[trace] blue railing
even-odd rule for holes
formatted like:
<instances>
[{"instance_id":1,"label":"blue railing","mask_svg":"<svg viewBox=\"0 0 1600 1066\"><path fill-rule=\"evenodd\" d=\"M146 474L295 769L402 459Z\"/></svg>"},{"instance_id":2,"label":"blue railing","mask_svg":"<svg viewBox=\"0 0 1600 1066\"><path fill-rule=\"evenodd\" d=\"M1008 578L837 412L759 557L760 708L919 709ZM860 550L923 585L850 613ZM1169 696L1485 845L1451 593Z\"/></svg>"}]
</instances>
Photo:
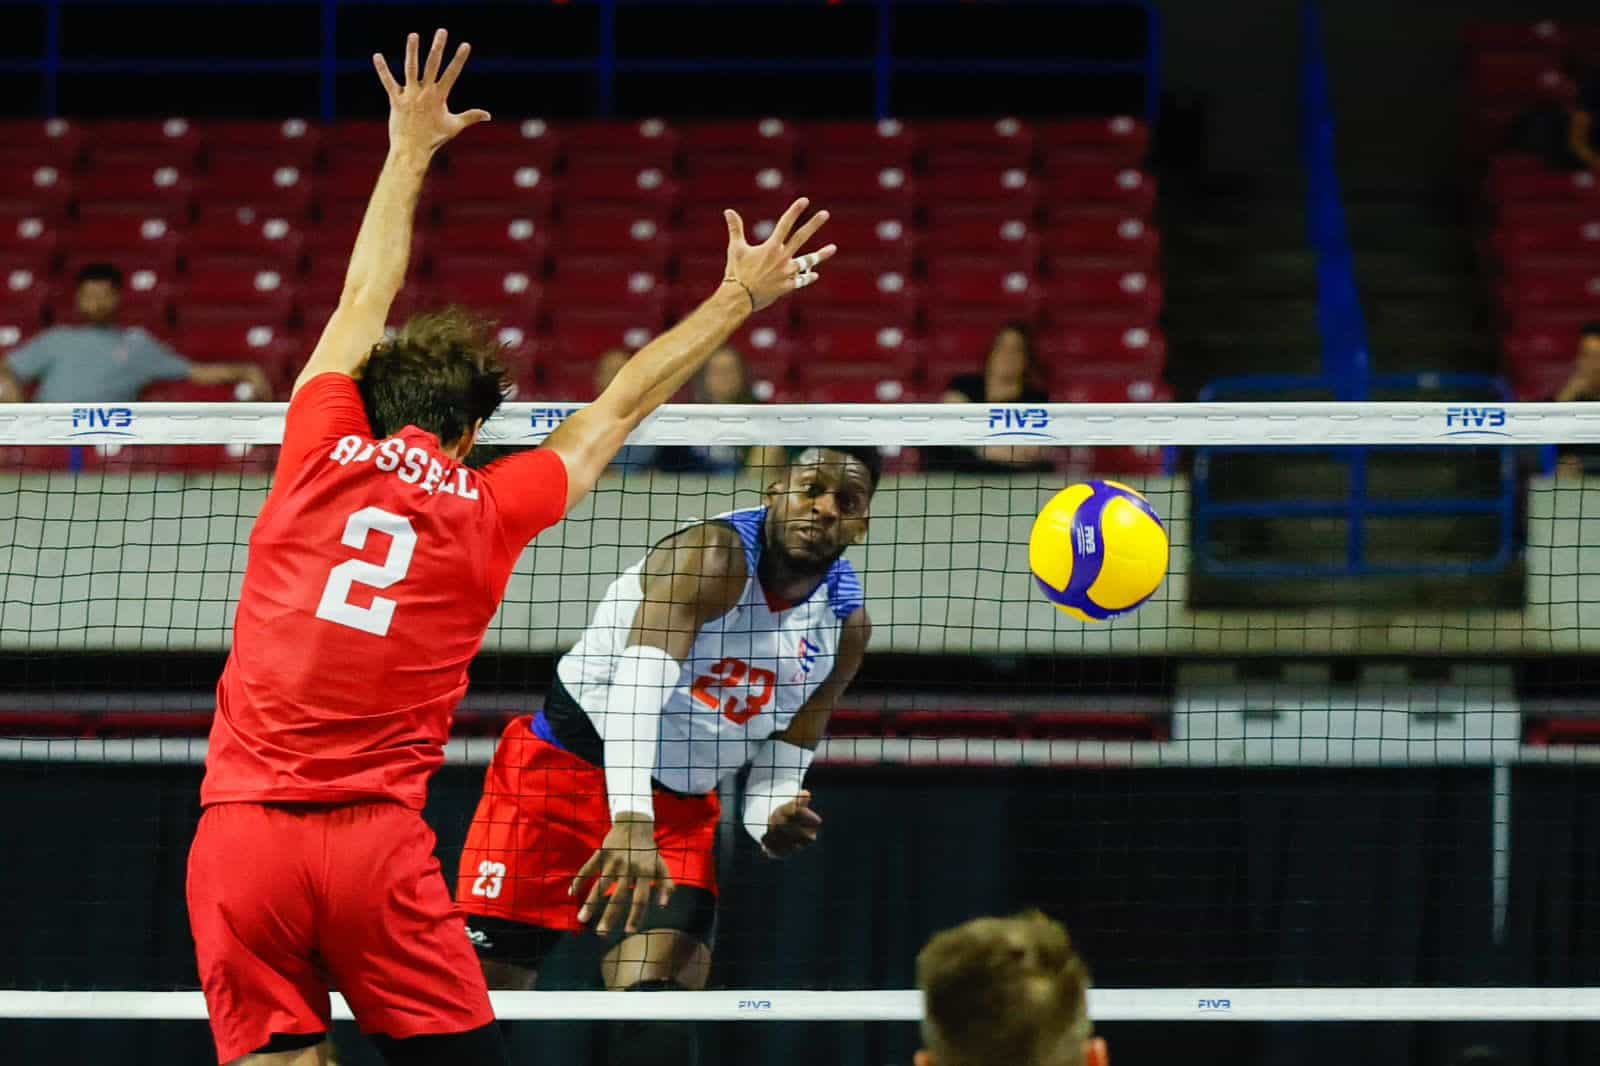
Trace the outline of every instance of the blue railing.
<instances>
[{"instance_id":1,"label":"blue railing","mask_svg":"<svg viewBox=\"0 0 1600 1066\"><path fill-rule=\"evenodd\" d=\"M1137 75L1142 78L1144 115L1154 124L1160 99L1160 22L1155 0L1013 0L1009 6L1037 6L1135 8L1143 12L1146 30L1145 55L1129 60L1002 58L954 55L934 59L899 56L894 47L895 10L902 7L953 5L964 0L859 0L850 6L873 8L875 25L870 54L856 58L823 56L749 59L719 54L666 58L624 55L618 51L617 19L626 9L675 4L744 6L752 4L806 6L791 0L561 0L565 5L597 8L598 38L594 53L577 57L474 58L474 69L483 72L541 74L584 73L594 76L596 115L614 115L618 75L645 73L724 73L789 71L798 74L873 74L871 113L880 118L892 117L895 78L900 74ZM263 59L216 57L182 58L143 56L115 59L76 57L63 49L61 26L63 8L148 6L148 0L0 0L0 9L26 7L44 10L44 49L39 57L0 59L0 73L38 74L42 81L41 96L46 114L57 114L61 80L74 74L257 73L316 75L322 120L339 118L338 76L369 71L367 60L339 58L339 17L341 9L382 4L393 0L178 0L173 6L271 6L285 8L320 7L320 39L317 53ZM814 0L813 7L826 7L824 0Z\"/></svg>"},{"instance_id":2,"label":"blue railing","mask_svg":"<svg viewBox=\"0 0 1600 1066\"><path fill-rule=\"evenodd\" d=\"M1479 496L1397 500L1372 495L1369 463L1374 452L1416 449L1343 448L1248 450L1253 455L1330 456L1344 468L1344 490L1340 496L1217 500L1219 459L1245 450L1233 448L1198 448L1194 457L1191 507L1196 570L1215 576L1309 578L1497 573L1515 559L1519 476L1514 450L1499 447L1492 491ZM1380 392L1389 399L1436 398L1442 392L1499 402L1511 398L1504 381L1485 375L1443 373L1376 376L1372 371L1366 330L1337 171L1331 98L1317 0L1305 0L1302 8L1304 157L1308 191L1308 237L1316 252L1322 367L1320 375L1253 375L1217 380L1200 391L1201 401L1299 398L1363 402ZM1370 556L1369 527L1373 519L1485 517L1497 518L1498 537L1492 547L1478 558L1447 562L1377 562ZM1215 527L1222 520L1341 519L1347 524L1344 551L1339 562L1275 562L1227 557L1220 553Z\"/></svg>"}]
</instances>

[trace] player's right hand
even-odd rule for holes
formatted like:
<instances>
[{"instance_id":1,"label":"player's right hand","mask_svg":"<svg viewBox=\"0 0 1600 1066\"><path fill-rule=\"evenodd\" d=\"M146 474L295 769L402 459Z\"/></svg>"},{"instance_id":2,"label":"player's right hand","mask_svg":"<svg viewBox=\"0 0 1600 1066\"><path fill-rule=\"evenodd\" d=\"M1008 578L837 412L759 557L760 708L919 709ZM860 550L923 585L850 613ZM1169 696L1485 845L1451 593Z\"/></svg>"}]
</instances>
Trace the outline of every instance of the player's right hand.
<instances>
[{"instance_id":1,"label":"player's right hand","mask_svg":"<svg viewBox=\"0 0 1600 1066\"><path fill-rule=\"evenodd\" d=\"M795 224L809 205L809 200L800 197L780 217L767 241L753 247L746 241L743 222L737 212L730 210L723 212L730 232L724 283L739 283L748 294L753 310L761 310L791 291L803 288L817 280L816 266L832 257L838 249L832 243L808 254L801 251L828 219L828 212L820 210L795 231Z\"/></svg>"},{"instance_id":2,"label":"player's right hand","mask_svg":"<svg viewBox=\"0 0 1600 1066\"><path fill-rule=\"evenodd\" d=\"M469 126L490 119L488 111L475 109L457 114L449 111L448 97L470 54L470 44L461 44L447 68L440 74L448 34L441 28L436 32L420 76L418 69L419 37L414 33L407 37L403 85L397 84L382 54L374 54L373 63L390 101L389 134L391 149L401 149L429 155Z\"/></svg>"},{"instance_id":3,"label":"player's right hand","mask_svg":"<svg viewBox=\"0 0 1600 1066\"><path fill-rule=\"evenodd\" d=\"M605 936L626 916L625 932L637 933L654 889L660 906L666 906L675 886L655 843L653 820L623 815L615 821L599 848L580 870L569 888L569 896L579 895L585 882L593 879L578 916L580 923L587 923L600 908L608 889L612 890L595 930Z\"/></svg>"}]
</instances>

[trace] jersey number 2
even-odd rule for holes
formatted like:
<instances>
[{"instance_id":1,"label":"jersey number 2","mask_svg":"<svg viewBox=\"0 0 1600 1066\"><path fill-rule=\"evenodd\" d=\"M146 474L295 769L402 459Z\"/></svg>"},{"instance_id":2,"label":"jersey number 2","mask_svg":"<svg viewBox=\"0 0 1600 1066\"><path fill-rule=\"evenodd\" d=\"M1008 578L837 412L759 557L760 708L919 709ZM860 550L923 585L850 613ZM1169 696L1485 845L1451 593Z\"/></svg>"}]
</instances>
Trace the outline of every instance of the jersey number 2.
<instances>
[{"instance_id":1,"label":"jersey number 2","mask_svg":"<svg viewBox=\"0 0 1600 1066\"><path fill-rule=\"evenodd\" d=\"M381 565L356 558L332 567L315 614L319 618L381 637L386 636L396 608L396 601L374 595L370 606L364 607L348 602L352 585L359 584L378 589L387 589L406 577L416 546L417 536L408 518L376 507L367 507L350 515L341 538L345 546L358 550L365 548L369 532L375 531L389 535L389 550Z\"/></svg>"},{"instance_id":2,"label":"jersey number 2","mask_svg":"<svg viewBox=\"0 0 1600 1066\"><path fill-rule=\"evenodd\" d=\"M773 671L760 668L752 668L744 661L733 658L725 658L713 664L708 673L697 678L692 687L694 698L709 708L719 711L732 722L742 725L761 713L773 697L776 677ZM746 695L741 699L738 695L729 696L725 701L716 689L735 688L746 685Z\"/></svg>"}]
</instances>

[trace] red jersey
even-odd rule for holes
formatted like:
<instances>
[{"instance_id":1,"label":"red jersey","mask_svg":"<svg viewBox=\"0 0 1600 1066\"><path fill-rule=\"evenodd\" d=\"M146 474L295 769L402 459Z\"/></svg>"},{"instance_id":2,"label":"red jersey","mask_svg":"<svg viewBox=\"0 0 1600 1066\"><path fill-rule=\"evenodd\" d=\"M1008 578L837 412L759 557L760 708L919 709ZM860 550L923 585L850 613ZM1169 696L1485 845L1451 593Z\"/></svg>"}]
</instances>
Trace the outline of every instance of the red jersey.
<instances>
[{"instance_id":1,"label":"red jersey","mask_svg":"<svg viewBox=\"0 0 1600 1066\"><path fill-rule=\"evenodd\" d=\"M219 683L201 798L203 805L233 802L348 802L385 798L421 809L428 779L441 763L454 710L468 687L468 664L478 652L520 553L537 533L561 519L568 489L565 466L557 454L541 448L497 461L481 471L469 470L444 454L436 437L411 425L383 442L374 440L356 384L346 375L327 372L307 383L291 402L274 484L253 529L228 662Z\"/></svg>"}]
</instances>

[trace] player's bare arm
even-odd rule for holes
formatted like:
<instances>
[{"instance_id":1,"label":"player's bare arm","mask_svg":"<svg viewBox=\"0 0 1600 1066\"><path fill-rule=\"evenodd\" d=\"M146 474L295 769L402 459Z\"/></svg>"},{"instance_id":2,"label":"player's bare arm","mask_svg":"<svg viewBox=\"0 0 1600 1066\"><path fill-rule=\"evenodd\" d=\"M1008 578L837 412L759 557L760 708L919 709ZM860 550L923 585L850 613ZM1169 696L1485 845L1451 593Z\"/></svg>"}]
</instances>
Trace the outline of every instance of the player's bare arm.
<instances>
[{"instance_id":1,"label":"player's bare arm","mask_svg":"<svg viewBox=\"0 0 1600 1066\"><path fill-rule=\"evenodd\" d=\"M802 251L826 222L829 214L822 210L795 228L810 202L801 197L783 213L768 240L754 247L746 241L742 218L734 211L725 211L729 240L725 277L714 293L689 316L636 353L595 402L566 420L544 443L562 456L568 475L568 509L586 497L638 424L688 382L714 352L752 314L816 280L815 267L833 256L837 248L830 244L808 254Z\"/></svg>"},{"instance_id":2,"label":"player's bare arm","mask_svg":"<svg viewBox=\"0 0 1600 1066\"><path fill-rule=\"evenodd\" d=\"M864 607L852 613L842 624L834 668L828 677L776 739L813 753L825 735L829 718L861 666L871 635L871 622ZM823 820L811 806L812 792L801 787L791 799L772 810L761 844L767 854L775 858L786 858L816 842ZM760 789L760 782L750 785L751 791Z\"/></svg>"},{"instance_id":3,"label":"player's bare arm","mask_svg":"<svg viewBox=\"0 0 1600 1066\"><path fill-rule=\"evenodd\" d=\"M415 209L433 153L466 128L491 117L485 110L451 113L447 99L471 52L464 42L441 74L448 34L441 28L436 33L420 74L418 62L419 37L413 33L407 39L403 85L397 83L381 53L373 56L374 67L390 101L389 149L355 241L340 300L310 358L294 384L295 392L316 375L330 371L353 375L373 346L382 339L391 304L403 285L409 262Z\"/></svg>"},{"instance_id":4,"label":"player's bare arm","mask_svg":"<svg viewBox=\"0 0 1600 1066\"><path fill-rule=\"evenodd\" d=\"M657 693L641 691L636 681L623 679L620 667L600 732L606 743L607 783L613 810L613 824L601 846L576 875L569 892L576 897L590 883L578 919L587 923L611 886L615 887L596 927L604 935L625 919L626 932L636 932L654 890L663 906L670 897L674 885L658 852L650 790L660 713L670 692L670 684ZM649 555L640 578L644 598L637 610L626 655L655 655L674 681L702 626L736 607L749 574L739 534L718 522L691 527L658 546ZM633 802L619 804L621 791L633 796Z\"/></svg>"}]
</instances>

